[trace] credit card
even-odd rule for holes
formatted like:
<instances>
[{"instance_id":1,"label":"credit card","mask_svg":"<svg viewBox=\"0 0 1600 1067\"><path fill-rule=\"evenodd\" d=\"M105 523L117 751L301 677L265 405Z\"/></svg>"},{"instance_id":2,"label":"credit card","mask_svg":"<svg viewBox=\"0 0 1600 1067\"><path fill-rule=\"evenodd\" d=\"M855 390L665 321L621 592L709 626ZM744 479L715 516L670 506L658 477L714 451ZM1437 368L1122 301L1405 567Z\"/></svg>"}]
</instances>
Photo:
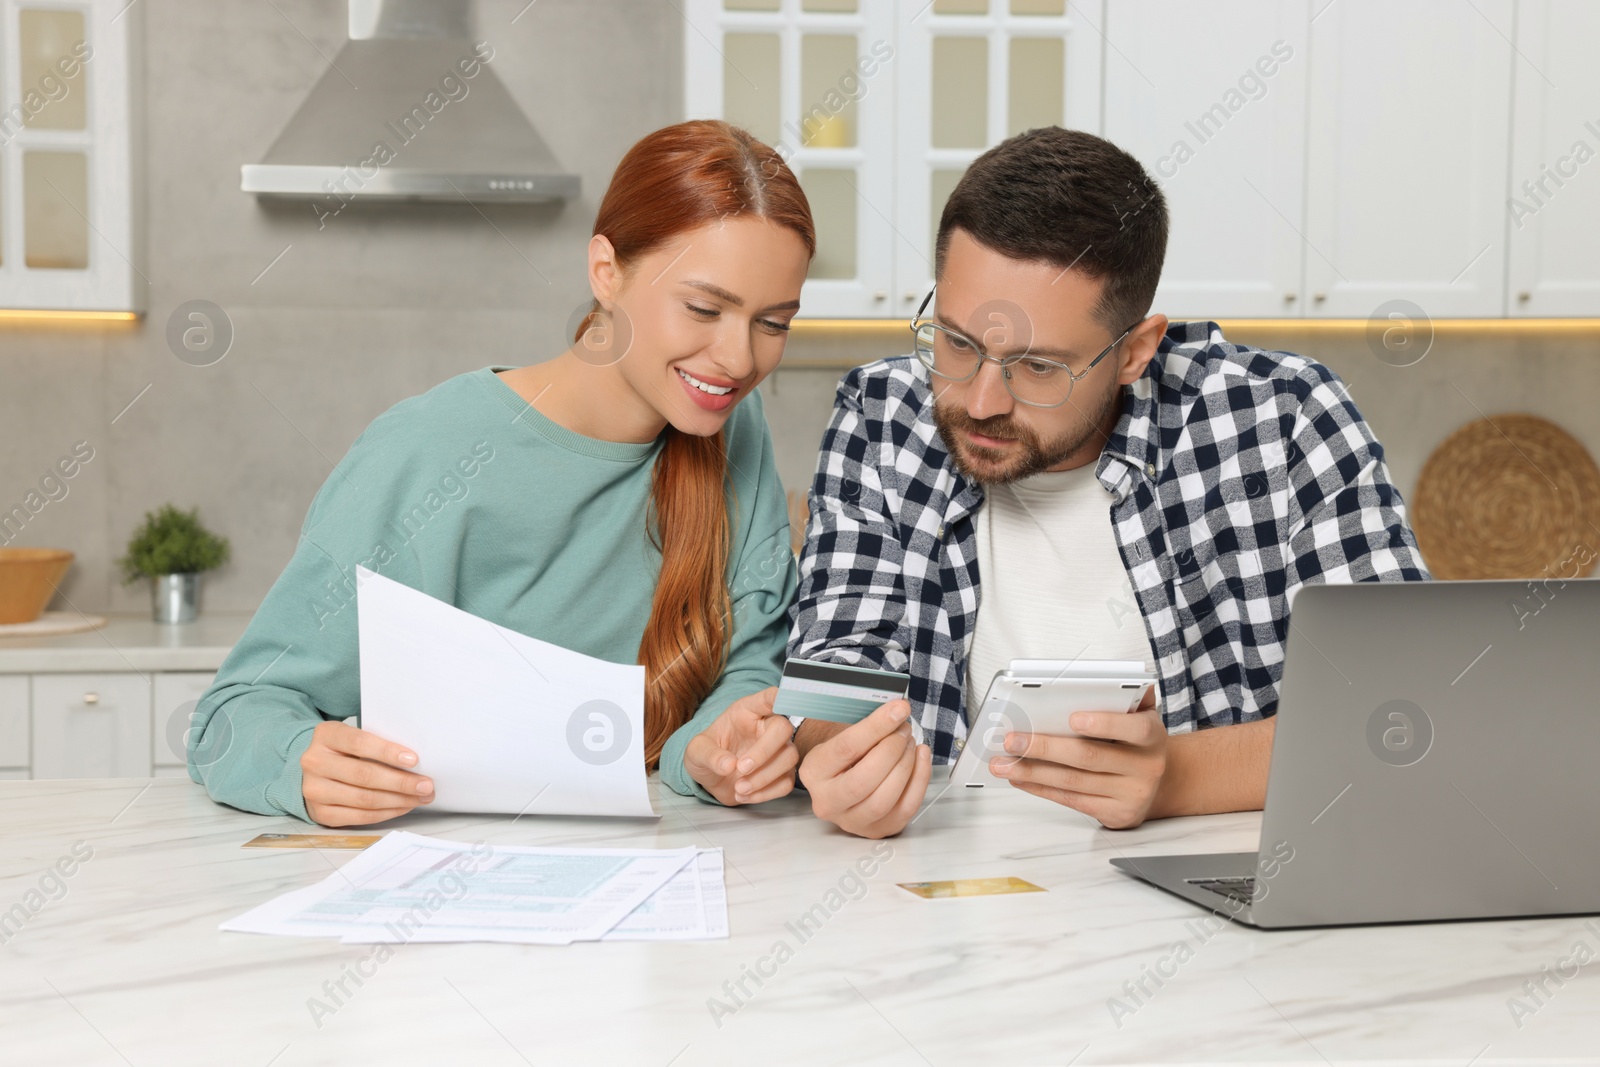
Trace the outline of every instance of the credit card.
<instances>
[{"instance_id":1,"label":"credit card","mask_svg":"<svg viewBox=\"0 0 1600 1067\"><path fill-rule=\"evenodd\" d=\"M774 704L774 714L797 716L846 724L859 722L883 704L907 696L910 678L907 674L790 658L785 665Z\"/></svg>"},{"instance_id":2,"label":"credit card","mask_svg":"<svg viewBox=\"0 0 1600 1067\"><path fill-rule=\"evenodd\" d=\"M244 843L241 847L250 848L305 849L362 850L381 840L382 835L330 834L298 834L264 833Z\"/></svg>"},{"instance_id":3,"label":"credit card","mask_svg":"<svg viewBox=\"0 0 1600 1067\"><path fill-rule=\"evenodd\" d=\"M901 887L918 896L927 899L981 896L1047 891L1041 887L1015 877L992 877L938 881L896 883Z\"/></svg>"}]
</instances>

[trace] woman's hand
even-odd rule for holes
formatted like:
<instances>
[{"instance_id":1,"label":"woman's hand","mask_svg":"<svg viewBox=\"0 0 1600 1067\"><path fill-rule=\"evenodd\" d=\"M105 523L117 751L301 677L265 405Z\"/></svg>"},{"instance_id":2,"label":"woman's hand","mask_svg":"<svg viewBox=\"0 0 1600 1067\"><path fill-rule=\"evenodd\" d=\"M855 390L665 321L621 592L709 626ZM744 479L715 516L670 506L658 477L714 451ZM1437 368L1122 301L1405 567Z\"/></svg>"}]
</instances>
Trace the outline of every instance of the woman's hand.
<instances>
[{"instance_id":1,"label":"woman's hand","mask_svg":"<svg viewBox=\"0 0 1600 1067\"><path fill-rule=\"evenodd\" d=\"M371 824L397 817L433 800L433 784L428 777L403 769L418 762L415 752L336 719L320 723L314 730L311 744L300 759L303 778L302 792L309 816L320 825L331 827Z\"/></svg>"},{"instance_id":2,"label":"woman's hand","mask_svg":"<svg viewBox=\"0 0 1600 1067\"><path fill-rule=\"evenodd\" d=\"M776 686L734 701L709 727L691 740L685 750L685 771L724 805L754 804L784 796L792 790L799 755L792 741L793 727L786 717L772 715Z\"/></svg>"}]
</instances>

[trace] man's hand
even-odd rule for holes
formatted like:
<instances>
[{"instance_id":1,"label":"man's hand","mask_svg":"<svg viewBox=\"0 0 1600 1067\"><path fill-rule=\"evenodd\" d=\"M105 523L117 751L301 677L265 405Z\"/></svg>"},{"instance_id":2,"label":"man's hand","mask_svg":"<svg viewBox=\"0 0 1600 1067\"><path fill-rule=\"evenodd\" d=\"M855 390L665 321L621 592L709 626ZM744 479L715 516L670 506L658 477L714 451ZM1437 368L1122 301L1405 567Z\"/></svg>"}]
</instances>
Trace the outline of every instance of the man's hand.
<instances>
[{"instance_id":1,"label":"man's hand","mask_svg":"<svg viewBox=\"0 0 1600 1067\"><path fill-rule=\"evenodd\" d=\"M771 687L735 701L686 746L684 763L687 773L724 805L754 804L784 796L793 789L798 754L792 742L793 727L786 717L771 714L777 687Z\"/></svg>"},{"instance_id":2,"label":"man's hand","mask_svg":"<svg viewBox=\"0 0 1600 1067\"><path fill-rule=\"evenodd\" d=\"M402 746L336 719L319 723L313 731L312 742L300 759L303 780L302 791L308 814L317 823L329 827L371 824L397 817L433 800L433 783L429 778L402 768L417 765L417 754Z\"/></svg>"},{"instance_id":3,"label":"man's hand","mask_svg":"<svg viewBox=\"0 0 1600 1067\"><path fill-rule=\"evenodd\" d=\"M1130 713L1100 712L1076 712L1068 723L1081 737L1059 737L1015 732L1006 734L1005 750L1012 755L992 758L989 769L1020 789L1081 811L1112 829L1137 827L1149 816L1167 768L1168 736L1158 709L1149 707Z\"/></svg>"},{"instance_id":4,"label":"man's hand","mask_svg":"<svg viewBox=\"0 0 1600 1067\"><path fill-rule=\"evenodd\" d=\"M909 723L910 704L903 699L887 702L861 721L839 731L809 749L798 774L812 797L813 813L854 835L875 839L896 835L909 823L925 795L931 772L931 748L914 743Z\"/></svg>"}]
</instances>

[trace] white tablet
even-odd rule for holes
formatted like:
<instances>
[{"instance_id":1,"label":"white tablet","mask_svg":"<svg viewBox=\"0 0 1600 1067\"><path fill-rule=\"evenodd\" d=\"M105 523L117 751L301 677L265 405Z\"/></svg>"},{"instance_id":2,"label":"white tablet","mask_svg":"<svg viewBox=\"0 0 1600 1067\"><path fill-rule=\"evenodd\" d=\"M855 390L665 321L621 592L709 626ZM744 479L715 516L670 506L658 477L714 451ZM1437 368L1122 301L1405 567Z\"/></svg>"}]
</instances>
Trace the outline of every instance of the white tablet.
<instances>
[{"instance_id":1,"label":"white tablet","mask_svg":"<svg viewBox=\"0 0 1600 1067\"><path fill-rule=\"evenodd\" d=\"M1009 784L991 773L988 766L993 757L1007 757L1003 741L1009 732L1037 733L1052 736L1077 736L1067 722L1076 711L1108 711L1129 712L1138 708L1156 678L1138 661L1073 661L1013 660L1008 669L996 672L952 772L951 785L970 788Z\"/></svg>"}]
</instances>

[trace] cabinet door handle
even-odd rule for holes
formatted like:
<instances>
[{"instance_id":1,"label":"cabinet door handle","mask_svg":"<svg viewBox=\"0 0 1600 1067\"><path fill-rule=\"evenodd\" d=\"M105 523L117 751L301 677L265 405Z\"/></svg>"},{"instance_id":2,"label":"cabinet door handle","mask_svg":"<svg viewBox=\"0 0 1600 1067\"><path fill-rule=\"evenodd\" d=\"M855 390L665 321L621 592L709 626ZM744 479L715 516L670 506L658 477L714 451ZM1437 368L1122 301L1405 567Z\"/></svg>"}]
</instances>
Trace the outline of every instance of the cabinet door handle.
<instances>
[{"instance_id":1,"label":"cabinet door handle","mask_svg":"<svg viewBox=\"0 0 1600 1067\"><path fill-rule=\"evenodd\" d=\"M97 692L91 692L84 693L83 702L86 705L97 705L99 702L99 696Z\"/></svg>"}]
</instances>

